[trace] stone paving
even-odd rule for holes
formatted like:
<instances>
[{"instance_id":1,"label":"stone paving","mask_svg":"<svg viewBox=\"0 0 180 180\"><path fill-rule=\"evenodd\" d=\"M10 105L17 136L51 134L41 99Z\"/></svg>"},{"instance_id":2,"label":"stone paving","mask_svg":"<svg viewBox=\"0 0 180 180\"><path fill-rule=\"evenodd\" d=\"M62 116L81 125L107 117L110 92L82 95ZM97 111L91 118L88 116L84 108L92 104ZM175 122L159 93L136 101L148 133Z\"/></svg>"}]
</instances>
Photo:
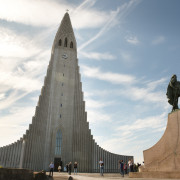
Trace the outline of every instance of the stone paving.
<instances>
[{"instance_id":1,"label":"stone paving","mask_svg":"<svg viewBox=\"0 0 180 180\"><path fill-rule=\"evenodd\" d=\"M131 180L146 180L148 179L146 178L129 178L129 176L127 175L124 176L126 177L122 177L120 174L116 173L117 174L113 173L105 173L103 177L98 173L79 173L76 175L75 176L73 172L71 175L73 178L73 180L114 180L118 179ZM59 173L55 172L53 178L53 180L68 180L68 179L70 175L69 175L66 173ZM154 179L150 178L148 180L171 180L169 179ZM172 179L175 180L180 180L178 179Z\"/></svg>"}]
</instances>

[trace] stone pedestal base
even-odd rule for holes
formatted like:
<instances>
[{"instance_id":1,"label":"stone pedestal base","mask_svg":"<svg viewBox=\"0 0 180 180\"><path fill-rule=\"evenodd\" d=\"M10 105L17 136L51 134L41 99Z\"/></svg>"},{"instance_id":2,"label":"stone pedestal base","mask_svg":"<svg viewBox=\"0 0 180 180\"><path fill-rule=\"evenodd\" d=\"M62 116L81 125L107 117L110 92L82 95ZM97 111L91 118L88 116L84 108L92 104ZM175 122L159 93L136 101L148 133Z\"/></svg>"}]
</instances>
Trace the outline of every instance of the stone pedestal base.
<instances>
[{"instance_id":1,"label":"stone pedestal base","mask_svg":"<svg viewBox=\"0 0 180 180\"><path fill-rule=\"evenodd\" d=\"M180 172L180 110L178 110L173 112L168 115L168 120L166 129L162 137L155 145L148 149L143 151L144 157L144 169L142 169L143 173L145 171L153 172L151 171L156 171L163 172L161 171L168 172Z\"/></svg>"},{"instance_id":2,"label":"stone pedestal base","mask_svg":"<svg viewBox=\"0 0 180 180\"><path fill-rule=\"evenodd\" d=\"M168 115L168 120L166 129L162 137L155 145L148 149L143 151L144 157L144 166L139 167L139 172L137 173L130 173L129 177L134 178L163 178L180 179L180 110L178 110L173 112Z\"/></svg>"},{"instance_id":3,"label":"stone pedestal base","mask_svg":"<svg viewBox=\"0 0 180 180\"><path fill-rule=\"evenodd\" d=\"M130 172L129 175L130 178L152 178L167 179L180 179L180 172L169 172L157 171L154 171L150 172Z\"/></svg>"}]
</instances>

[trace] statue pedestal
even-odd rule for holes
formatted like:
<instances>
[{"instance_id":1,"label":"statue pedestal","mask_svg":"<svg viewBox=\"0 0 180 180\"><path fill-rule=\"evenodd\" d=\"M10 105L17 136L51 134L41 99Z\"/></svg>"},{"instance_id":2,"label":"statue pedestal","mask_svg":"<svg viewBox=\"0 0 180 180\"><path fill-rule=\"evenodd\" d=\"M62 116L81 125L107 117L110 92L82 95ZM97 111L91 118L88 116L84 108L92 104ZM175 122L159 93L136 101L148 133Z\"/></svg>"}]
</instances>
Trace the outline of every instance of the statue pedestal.
<instances>
[{"instance_id":1,"label":"statue pedestal","mask_svg":"<svg viewBox=\"0 0 180 180\"><path fill-rule=\"evenodd\" d=\"M148 178L180 178L180 110L178 110L173 112L168 115L168 120L166 129L162 137L155 145L148 149L143 151L144 157L144 166L140 167L140 172L138 173L130 173L130 177L134 177L141 176L146 178L145 175Z\"/></svg>"}]
</instances>

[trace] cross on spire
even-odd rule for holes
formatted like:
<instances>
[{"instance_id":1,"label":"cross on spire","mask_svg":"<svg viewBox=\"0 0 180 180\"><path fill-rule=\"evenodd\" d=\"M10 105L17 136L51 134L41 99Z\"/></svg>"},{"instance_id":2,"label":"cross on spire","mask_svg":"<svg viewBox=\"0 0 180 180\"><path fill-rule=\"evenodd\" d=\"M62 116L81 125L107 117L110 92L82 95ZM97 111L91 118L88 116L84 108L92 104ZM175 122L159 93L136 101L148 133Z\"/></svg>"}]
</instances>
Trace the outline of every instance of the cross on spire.
<instances>
[{"instance_id":1,"label":"cross on spire","mask_svg":"<svg viewBox=\"0 0 180 180\"><path fill-rule=\"evenodd\" d=\"M67 12L70 10L66 9L66 13Z\"/></svg>"}]
</instances>

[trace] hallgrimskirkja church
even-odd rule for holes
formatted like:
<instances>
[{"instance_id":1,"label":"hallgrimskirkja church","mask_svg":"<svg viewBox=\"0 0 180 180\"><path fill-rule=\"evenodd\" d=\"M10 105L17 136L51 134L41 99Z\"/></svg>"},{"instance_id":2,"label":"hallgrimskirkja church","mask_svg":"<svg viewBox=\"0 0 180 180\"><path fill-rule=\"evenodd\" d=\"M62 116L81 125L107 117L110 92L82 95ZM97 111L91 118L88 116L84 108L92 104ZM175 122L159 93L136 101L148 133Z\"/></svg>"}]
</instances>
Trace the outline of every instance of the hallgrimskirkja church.
<instances>
[{"instance_id":1,"label":"hallgrimskirkja church","mask_svg":"<svg viewBox=\"0 0 180 180\"><path fill-rule=\"evenodd\" d=\"M83 98L82 85L79 70L77 55L77 45L70 19L69 14L65 13L54 40L51 53L51 57L41 92L32 121L22 138L11 144L0 148L0 165L4 167L15 168L22 168L31 169L36 171L45 170L49 170L50 161L55 163L55 170L59 162L63 167L68 163L78 161L78 172L99 172L99 160L102 158L104 162L104 172L119 172L118 167L118 161L123 159L125 163L129 159L133 159L133 156L118 155L109 152L100 147L94 140L89 128L89 124L87 121L87 114L85 110L85 102Z\"/></svg>"}]
</instances>

